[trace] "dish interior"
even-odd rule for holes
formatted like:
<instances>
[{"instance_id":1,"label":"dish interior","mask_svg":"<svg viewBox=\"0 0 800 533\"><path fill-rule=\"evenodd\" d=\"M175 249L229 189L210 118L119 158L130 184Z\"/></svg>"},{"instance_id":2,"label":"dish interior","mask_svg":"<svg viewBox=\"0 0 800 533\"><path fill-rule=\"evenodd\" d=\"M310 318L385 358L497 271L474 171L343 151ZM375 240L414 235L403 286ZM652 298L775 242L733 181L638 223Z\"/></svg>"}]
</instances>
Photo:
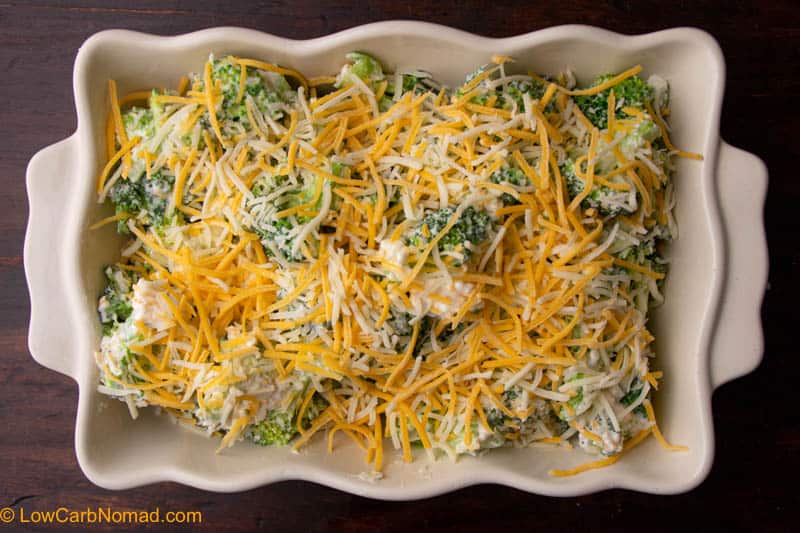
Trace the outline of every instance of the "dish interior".
<instances>
[{"instance_id":1,"label":"dish interior","mask_svg":"<svg viewBox=\"0 0 800 533\"><path fill-rule=\"evenodd\" d=\"M713 232L715 199L711 197L722 67L714 48L700 38L642 38L632 41L602 33L602 40L579 38L581 30L533 34L494 42L453 31L407 31L401 24L396 31L349 32L323 39L290 43L250 31L220 30L176 38L155 38L124 32L104 33L84 46L77 61L75 79L79 116L80 165L76 194L75 246L68 246L66 259L79 275L74 281L79 312L75 318L81 400L77 438L81 465L89 477L105 486L126 486L167 477L220 490L256 485L270 480L301 477L377 496L398 497L392 490L415 488L405 495L423 495L437 486L496 481L532 490L548 484L550 492L581 492L599 484L671 492L698 481L710 464L712 450L706 344L715 310L712 291L721 270L720 244ZM337 440L336 453L328 454L320 437L298 455L285 448L264 448L245 442L216 455L217 442L146 409L133 421L125 405L96 393L97 371L91 356L101 339L94 306L103 287L102 267L118 258L123 241L111 225L92 232L87 226L111 213L109 207L96 204L94 189L96 176L103 166L104 127L107 109L107 79L116 79L121 94L152 87L175 87L182 72L199 70L209 53L246 55L289 66L312 76L336 72L346 52L360 49L378 57L389 69L416 68L429 71L440 81L453 85L497 52L517 59L510 70L556 73L568 66L584 84L599 74L619 71L637 63L644 65L643 78L657 72L671 83L672 140L679 147L707 155L703 163L679 159L675 176L679 237L667 250L672 263L665 287L666 303L651 315L658 356L652 368L664 371L664 379L653 400L663 434L673 443L689 446L690 452L668 452L651 438L607 470L586 472L575 478L550 478L550 468L568 468L593 459L580 452L549 448L501 449L478 458L466 457L454 464L445 458L432 463L417 449L415 463L405 464L398 453L388 458L383 481L373 485L356 478L366 468L361 451L345 439Z\"/></svg>"}]
</instances>

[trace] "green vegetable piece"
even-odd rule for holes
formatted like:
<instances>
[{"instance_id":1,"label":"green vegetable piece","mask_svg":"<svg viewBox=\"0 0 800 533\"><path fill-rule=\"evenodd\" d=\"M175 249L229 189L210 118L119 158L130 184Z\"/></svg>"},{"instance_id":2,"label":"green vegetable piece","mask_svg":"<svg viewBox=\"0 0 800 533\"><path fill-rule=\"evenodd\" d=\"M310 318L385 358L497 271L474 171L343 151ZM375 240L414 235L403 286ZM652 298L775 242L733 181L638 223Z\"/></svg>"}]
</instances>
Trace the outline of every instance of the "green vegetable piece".
<instances>
[{"instance_id":1,"label":"green vegetable piece","mask_svg":"<svg viewBox=\"0 0 800 533\"><path fill-rule=\"evenodd\" d=\"M135 272L125 270L116 265L109 265L103 270L107 280L107 285L99 301L98 310L105 334L110 333L117 325L126 321L133 312L131 299L133 286L139 278Z\"/></svg>"},{"instance_id":2,"label":"green vegetable piece","mask_svg":"<svg viewBox=\"0 0 800 533\"><path fill-rule=\"evenodd\" d=\"M507 167L493 173L490 177L490 181L494 183L520 187L529 186L531 183L527 176L520 170L514 167ZM508 193L502 193L501 199L505 205L516 205L520 203L515 197Z\"/></svg>"},{"instance_id":3,"label":"green vegetable piece","mask_svg":"<svg viewBox=\"0 0 800 533\"><path fill-rule=\"evenodd\" d=\"M583 402L584 396L582 387L580 388L579 388L576 395L569 400L568 399L568 403L571 407L576 408Z\"/></svg>"},{"instance_id":4,"label":"green vegetable piece","mask_svg":"<svg viewBox=\"0 0 800 533\"><path fill-rule=\"evenodd\" d=\"M130 218L134 218L144 226L153 226L161 228L180 223L184 220L182 213L167 209L172 193L175 177L171 174L159 170L154 172L150 178L142 176L136 181L129 179L119 179L110 190L109 196L116 209L116 214L127 214ZM120 220L118 224L118 232L128 234L127 220ZM191 197L188 193L184 198L184 203L189 203Z\"/></svg>"},{"instance_id":5,"label":"green vegetable piece","mask_svg":"<svg viewBox=\"0 0 800 533\"><path fill-rule=\"evenodd\" d=\"M251 191L256 197L267 196L279 188L287 184L288 180L288 176L284 175L278 175L272 176L263 174L256 179L251 187Z\"/></svg>"},{"instance_id":6,"label":"green vegetable piece","mask_svg":"<svg viewBox=\"0 0 800 533\"><path fill-rule=\"evenodd\" d=\"M600 214L606 217L612 217L621 214L632 214L633 210L618 202L615 202L621 195L626 194L613 190L606 186L598 184L594 184L590 193L585 197L581 203L582 208L596 208ZM569 198L571 200L584 191L585 182L575 174L574 161L568 160L559 167L561 175L564 180Z\"/></svg>"},{"instance_id":7,"label":"green vegetable piece","mask_svg":"<svg viewBox=\"0 0 800 533\"><path fill-rule=\"evenodd\" d=\"M132 107L123 113L123 123L127 137L130 139L137 136L144 140L152 138L155 134L155 124L153 112L150 109L137 107Z\"/></svg>"},{"instance_id":8,"label":"green vegetable piece","mask_svg":"<svg viewBox=\"0 0 800 533\"><path fill-rule=\"evenodd\" d=\"M331 173L337 176L341 177L343 175L344 169L347 167L341 163L337 162L332 162L331 165Z\"/></svg>"},{"instance_id":9,"label":"green vegetable piece","mask_svg":"<svg viewBox=\"0 0 800 533\"><path fill-rule=\"evenodd\" d=\"M624 107L633 107L644 110L647 104L653 100L654 89L638 76L632 76L622 81L610 88L595 95L578 96L573 99L590 122L600 129L608 128L608 104L611 90L615 95L615 114ZM597 78L591 86L597 86L614 77L611 73ZM629 116L620 111L618 115L624 118Z\"/></svg>"},{"instance_id":10,"label":"green vegetable piece","mask_svg":"<svg viewBox=\"0 0 800 533\"><path fill-rule=\"evenodd\" d=\"M646 141L651 143L661 136L661 129L652 121L646 120L642 122L621 141L620 148L623 154L630 159L634 159L636 151L645 146Z\"/></svg>"},{"instance_id":11,"label":"green vegetable piece","mask_svg":"<svg viewBox=\"0 0 800 533\"><path fill-rule=\"evenodd\" d=\"M360 78L366 81L378 81L384 78L383 71L381 65L375 58L368 54L362 52L354 51L346 55L347 59L352 62L351 72Z\"/></svg>"},{"instance_id":12,"label":"green vegetable piece","mask_svg":"<svg viewBox=\"0 0 800 533\"><path fill-rule=\"evenodd\" d=\"M264 420L257 424L250 427L248 436L254 443L264 446L283 446L289 443L298 431L293 423L294 415L293 413L280 410L274 410L269 412Z\"/></svg>"},{"instance_id":13,"label":"green vegetable piece","mask_svg":"<svg viewBox=\"0 0 800 533\"><path fill-rule=\"evenodd\" d=\"M276 104L285 101L287 93L291 92L291 88L283 76L271 73L268 80L259 72L254 69L247 69L244 93L239 101L241 66L230 58L226 58L215 60L212 64L212 80L221 82L222 94L223 98L220 119L240 123L246 130L250 130L252 126L249 121L245 100L245 94L251 98L259 110L268 114L275 120L283 119L284 113Z\"/></svg>"},{"instance_id":14,"label":"green vegetable piece","mask_svg":"<svg viewBox=\"0 0 800 533\"><path fill-rule=\"evenodd\" d=\"M291 262L301 262L305 260L305 257L299 249L296 253L293 250L295 238L295 225L288 217L270 221L258 227L253 228L255 233L259 236L264 246L265 252L270 256L274 256L273 245L284 259Z\"/></svg>"},{"instance_id":15,"label":"green vegetable piece","mask_svg":"<svg viewBox=\"0 0 800 533\"><path fill-rule=\"evenodd\" d=\"M629 391L619 399L620 403L625 406L629 406L638 399L642 391L642 386L638 379L632 383ZM632 411L646 418L647 414L644 405L640 404Z\"/></svg>"},{"instance_id":16,"label":"green vegetable piece","mask_svg":"<svg viewBox=\"0 0 800 533\"><path fill-rule=\"evenodd\" d=\"M508 417L499 410L494 408L487 410L486 415L487 421L491 430L495 432L500 431L504 428L506 420Z\"/></svg>"},{"instance_id":17,"label":"green vegetable piece","mask_svg":"<svg viewBox=\"0 0 800 533\"><path fill-rule=\"evenodd\" d=\"M298 434L296 421L301 404L300 399L306 395L297 393L294 400L287 409L276 409L268 412L264 420L248 427L245 436L255 443L264 446L285 446ZM306 430L328 405L327 401L320 395L315 393L305 411L300 425Z\"/></svg>"},{"instance_id":18,"label":"green vegetable piece","mask_svg":"<svg viewBox=\"0 0 800 533\"><path fill-rule=\"evenodd\" d=\"M524 110L524 94L528 94L534 102L542 99L547 88L548 84L537 79L530 80L514 81L509 83L503 95L503 107L507 109L512 109L512 100L516 105L517 109ZM557 111L554 98L548 102L544 109L545 113L551 113Z\"/></svg>"},{"instance_id":19,"label":"green vegetable piece","mask_svg":"<svg viewBox=\"0 0 800 533\"><path fill-rule=\"evenodd\" d=\"M469 259L471 252L465 245L469 243L474 246L479 244L486 239L492 226L491 216L485 211L469 206L462 213L460 218L453 226L438 242L438 248L440 252L459 252L464 256L463 263ZM454 208L449 207L431 212L424 217L422 222L406 240L407 244L414 246L423 246L443 230L455 212ZM427 227L429 236L427 238L422 229L423 225Z\"/></svg>"}]
</instances>

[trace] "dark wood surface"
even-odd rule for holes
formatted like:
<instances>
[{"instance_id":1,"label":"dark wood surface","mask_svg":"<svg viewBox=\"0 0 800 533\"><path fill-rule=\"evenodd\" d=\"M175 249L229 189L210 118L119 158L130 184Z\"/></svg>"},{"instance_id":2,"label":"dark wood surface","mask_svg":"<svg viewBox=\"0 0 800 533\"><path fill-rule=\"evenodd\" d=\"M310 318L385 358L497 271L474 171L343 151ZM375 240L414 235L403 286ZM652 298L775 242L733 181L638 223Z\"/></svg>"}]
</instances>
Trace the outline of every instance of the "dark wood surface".
<instances>
[{"instance_id":1,"label":"dark wood surface","mask_svg":"<svg viewBox=\"0 0 800 533\"><path fill-rule=\"evenodd\" d=\"M564 530L601 529L673 529L682 526L704 530L796 530L800 515L797 482L800 471L800 404L796 395L800 366L798 362L796 310L799 245L800 162L800 7L794 2L636 2L632 1L514 2L378 1L342 2L283 1L249 2L179 1L117 2L98 0L0 3L0 359L0 506L49 511L63 505L75 509L109 505L116 510L202 510L207 531L231 531L243 529L365 531L402 528ZM711 475L697 490L676 497L651 496L616 490L578 498L559 499L540 497L497 486L479 486L421 502L386 503L360 498L304 482L285 482L240 494L218 495L169 483L116 493L93 486L78 469L73 446L77 388L72 380L38 366L27 352L28 297L22 266L22 246L27 216L24 172L28 160L37 149L70 135L76 124L71 88L71 69L77 49L89 35L107 28L126 28L161 34L176 34L218 25L237 25L295 38L317 37L363 23L398 18L428 20L491 36L508 36L563 23L587 23L626 33L642 33L685 24L706 29L719 40L729 65L721 132L726 141L762 156L770 170L770 184L766 215L771 261L770 284L762 311L767 342L764 362L755 373L719 388L712 399L718 452Z\"/></svg>"}]
</instances>

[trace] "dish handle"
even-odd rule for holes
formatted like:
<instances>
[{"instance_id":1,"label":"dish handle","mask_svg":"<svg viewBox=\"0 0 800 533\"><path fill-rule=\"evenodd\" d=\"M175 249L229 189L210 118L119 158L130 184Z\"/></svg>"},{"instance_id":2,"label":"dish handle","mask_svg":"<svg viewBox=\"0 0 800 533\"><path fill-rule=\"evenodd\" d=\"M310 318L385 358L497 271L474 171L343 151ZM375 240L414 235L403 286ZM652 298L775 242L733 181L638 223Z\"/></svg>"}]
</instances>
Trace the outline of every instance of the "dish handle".
<instances>
[{"instance_id":1,"label":"dish handle","mask_svg":"<svg viewBox=\"0 0 800 533\"><path fill-rule=\"evenodd\" d=\"M58 237L66 225L67 209L66 203L74 186L77 144L74 135L66 139L42 149L33 156L27 167L26 181L29 203L29 216L24 245L24 266L31 303L31 313L28 340L30 353L39 364L68 376L73 376L73 358L69 348L73 345L73 328L65 291L63 268L63 239Z\"/></svg>"},{"instance_id":2,"label":"dish handle","mask_svg":"<svg viewBox=\"0 0 800 533\"><path fill-rule=\"evenodd\" d=\"M764 343L760 309L767 283L768 269L768 255L763 217L768 178L767 169L763 161L756 156L721 141L720 146L716 182L724 232L726 273L722 295L721 307L711 348L710 370L711 382L714 388L753 371L760 363L763 356Z\"/></svg>"}]
</instances>

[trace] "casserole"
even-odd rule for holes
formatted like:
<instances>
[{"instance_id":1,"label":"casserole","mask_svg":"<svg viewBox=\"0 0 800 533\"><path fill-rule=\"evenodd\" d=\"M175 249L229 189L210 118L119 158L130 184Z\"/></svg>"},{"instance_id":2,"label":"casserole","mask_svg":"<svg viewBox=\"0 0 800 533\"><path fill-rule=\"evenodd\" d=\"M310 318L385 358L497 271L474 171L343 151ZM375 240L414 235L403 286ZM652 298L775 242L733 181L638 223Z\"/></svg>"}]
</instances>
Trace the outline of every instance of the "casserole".
<instances>
[{"instance_id":1,"label":"casserole","mask_svg":"<svg viewBox=\"0 0 800 533\"><path fill-rule=\"evenodd\" d=\"M766 186L766 169L757 158L721 143L718 130L725 71L721 54L714 40L698 30L676 29L632 38L580 26L559 27L507 39L488 39L429 24L387 21L308 41L291 41L248 30L222 28L167 39L124 31L103 32L89 39L80 50L75 66L74 81L79 126L75 135L35 155L27 171L31 209L25 252L25 266L32 298L30 349L36 360L77 380L80 388L75 447L81 467L92 481L107 488L125 488L168 479L211 490L236 491L283 479L306 479L367 496L389 499L415 499L482 482L497 482L542 494L573 495L617 486L662 494L688 490L703 479L712 464L713 444L710 398L713 387L755 368L760 358L762 344L758 310L766 278L766 248L760 213ZM674 143L704 153L703 165L679 161L675 177L680 235L667 252L673 266L665 290L666 303L655 312L653 323L659 356L655 364L666 376L655 400L663 430L671 441L689 446L690 452L667 453L650 440L612 467L571 478L548 478L549 468L569 468L587 460L582 454L553 449L502 449L484 457L448 462L404 464L398 455L387 460L385 480L372 484L357 475L366 468L358 449L345 446L328 456L320 439L297 455L286 449L243 445L214 456L215 442L148 411L134 423L123 405L106 399L96 392L97 374L91 355L100 340L93 302L102 289L102 266L117 258L121 239L109 228L91 233L88 226L108 213L94 201L93 184L103 162L106 79L116 79L122 93L151 86L175 86L179 73L198 69L208 55L240 54L267 59L315 76L333 72L349 50L373 51L392 69L423 68L450 85L495 53L516 57L519 64L546 73L569 67L584 80L640 62L647 74L658 72L672 83ZM62 227L63 237L55 238L53 228Z\"/></svg>"}]
</instances>

